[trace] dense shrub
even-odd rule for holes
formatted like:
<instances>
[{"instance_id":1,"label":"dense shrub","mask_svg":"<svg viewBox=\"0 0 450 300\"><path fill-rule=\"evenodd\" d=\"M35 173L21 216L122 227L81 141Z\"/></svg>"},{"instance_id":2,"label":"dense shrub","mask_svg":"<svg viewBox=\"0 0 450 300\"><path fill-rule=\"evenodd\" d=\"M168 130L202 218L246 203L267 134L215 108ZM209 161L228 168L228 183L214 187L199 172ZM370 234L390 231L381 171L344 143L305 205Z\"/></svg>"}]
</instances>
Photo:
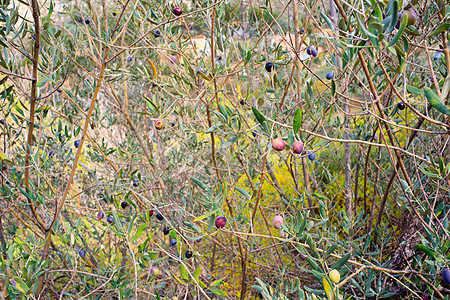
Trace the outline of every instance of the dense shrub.
<instances>
[{"instance_id":1,"label":"dense shrub","mask_svg":"<svg viewBox=\"0 0 450 300\"><path fill-rule=\"evenodd\" d=\"M51 2L1 0L0 113L1 152L0 229L0 299L257 299L448 299L450 293L448 276L449 246L449 94L450 90L448 34L450 11L445 1L244 1L222 0L176 3L161 1L71 1ZM304 149L299 155L291 151L294 141L301 141Z\"/></svg>"}]
</instances>

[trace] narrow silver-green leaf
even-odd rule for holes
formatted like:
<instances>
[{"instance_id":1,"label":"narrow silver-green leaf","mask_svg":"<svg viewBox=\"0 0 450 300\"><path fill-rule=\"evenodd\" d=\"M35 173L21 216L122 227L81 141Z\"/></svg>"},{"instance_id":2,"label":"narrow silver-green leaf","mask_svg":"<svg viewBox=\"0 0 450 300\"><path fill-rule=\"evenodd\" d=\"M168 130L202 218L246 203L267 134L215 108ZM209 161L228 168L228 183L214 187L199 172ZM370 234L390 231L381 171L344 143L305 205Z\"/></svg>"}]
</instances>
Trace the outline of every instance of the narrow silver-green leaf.
<instances>
[{"instance_id":1,"label":"narrow silver-green leaf","mask_svg":"<svg viewBox=\"0 0 450 300\"><path fill-rule=\"evenodd\" d=\"M421 95L425 93L421 90L415 87L411 86L407 86L406 88L408 92L412 94L416 94Z\"/></svg>"},{"instance_id":2,"label":"narrow silver-green leaf","mask_svg":"<svg viewBox=\"0 0 450 300\"><path fill-rule=\"evenodd\" d=\"M425 95L429 103L436 109L440 112L447 115L450 115L450 110L448 106L444 104L438 95L431 89L427 87L424 88Z\"/></svg>"},{"instance_id":3,"label":"narrow silver-green leaf","mask_svg":"<svg viewBox=\"0 0 450 300\"><path fill-rule=\"evenodd\" d=\"M329 27L333 32L335 31L334 27L330 19L322 12L320 12L321 17L325 20Z\"/></svg>"},{"instance_id":4,"label":"narrow silver-green leaf","mask_svg":"<svg viewBox=\"0 0 450 300\"><path fill-rule=\"evenodd\" d=\"M377 38L377 36L373 34L368 30L367 29L361 21L358 15L356 13L356 17L359 27L359 29L368 37Z\"/></svg>"},{"instance_id":5,"label":"narrow silver-green leaf","mask_svg":"<svg viewBox=\"0 0 450 300\"><path fill-rule=\"evenodd\" d=\"M450 93L450 75L447 75L446 80L445 78L444 84L442 89L441 94L442 99L447 99Z\"/></svg>"},{"instance_id":6,"label":"narrow silver-green leaf","mask_svg":"<svg viewBox=\"0 0 450 300\"><path fill-rule=\"evenodd\" d=\"M433 32L428 35L428 37L431 37L439 34L449 29L450 27L450 23L443 23L445 24L440 24Z\"/></svg>"},{"instance_id":7,"label":"narrow silver-green leaf","mask_svg":"<svg viewBox=\"0 0 450 300\"><path fill-rule=\"evenodd\" d=\"M199 227L192 223L188 221L184 220L183 219L183 224L187 226L197 233L200 233L201 231Z\"/></svg>"},{"instance_id":8,"label":"narrow silver-green leaf","mask_svg":"<svg viewBox=\"0 0 450 300\"><path fill-rule=\"evenodd\" d=\"M201 188L205 191L209 193L210 191L208 187L202 182L198 179L194 177L189 178Z\"/></svg>"},{"instance_id":9,"label":"narrow silver-green leaf","mask_svg":"<svg viewBox=\"0 0 450 300\"><path fill-rule=\"evenodd\" d=\"M390 43L389 43L387 47L390 47L397 43L398 39L400 38L404 31L407 25L407 18L408 20L407 14L404 14L403 18L402 16L402 20L399 29L397 33L392 39Z\"/></svg>"},{"instance_id":10,"label":"narrow silver-green leaf","mask_svg":"<svg viewBox=\"0 0 450 300\"><path fill-rule=\"evenodd\" d=\"M302 121L302 110L299 108L297 108L297 109L294 116L293 125L293 131L295 135L299 130L300 130Z\"/></svg>"},{"instance_id":11,"label":"narrow silver-green leaf","mask_svg":"<svg viewBox=\"0 0 450 300\"><path fill-rule=\"evenodd\" d=\"M390 33L395 27L397 23L398 19L398 3L397 1L393 1L391 9L389 14L391 17L391 21L386 33Z\"/></svg>"},{"instance_id":12,"label":"narrow silver-green leaf","mask_svg":"<svg viewBox=\"0 0 450 300\"><path fill-rule=\"evenodd\" d=\"M212 215L220 210L221 209L216 209L216 210L209 212L205 214L194 219L193 222L196 222L204 219Z\"/></svg>"},{"instance_id":13,"label":"narrow silver-green leaf","mask_svg":"<svg viewBox=\"0 0 450 300\"><path fill-rule=\"evenodd\" d=\"M333 269L338 270L347 263L348 259L349 260L351 256L351 254L349 253L345 255L334 264L332 265L330 269Z\"/></svg>"},{"instance_id":14,"label":"narrow silver-green leaf","mask_svg":"<svg viewBox=\"0 0 450 300\"><path fill-rule=\"evenodd\" d=\"M229 148L230 146L234 144L234 143L237 139L237 136L233 136L232 138L225 142L226 143L221 144L220 148L223 149Z\"/></svg>"},{"instance_id":15,"label":"narrow silver-green leaf","mask_svg":"<svg viewBox=\"0 0 450 300\"><path fill-rule=\"evenodd\" d=\"M253 113L260 124L263 125L264 122L266 122L266 120L264 116L253 106L252 105L252 109Z\"/></svg>"},{"instance_id":16,"label":"narrow silver-green leaf","mask_svg":"<svg viewBox=\"0 0 450 300\"><path fill-rule=\"evenodd\" d=\"M235 189L240 192L243 196L249 200L251 199L251 198L248 192L244 189L240 187L236 187Z\"/></svg>"},{"instance_id":17,"label":"narrow silver-green leaf","mask_svg":"<svg viewBox=\"0 0 450 300\"><path fill-rule=\"evenodd\" d=\"M135 241L136 240L140 237L141 237L145 229L147 228L147 224L145 223L141 225L140 225L134 236L131 240L131 242Z\"/></svg>"}]
</instances>

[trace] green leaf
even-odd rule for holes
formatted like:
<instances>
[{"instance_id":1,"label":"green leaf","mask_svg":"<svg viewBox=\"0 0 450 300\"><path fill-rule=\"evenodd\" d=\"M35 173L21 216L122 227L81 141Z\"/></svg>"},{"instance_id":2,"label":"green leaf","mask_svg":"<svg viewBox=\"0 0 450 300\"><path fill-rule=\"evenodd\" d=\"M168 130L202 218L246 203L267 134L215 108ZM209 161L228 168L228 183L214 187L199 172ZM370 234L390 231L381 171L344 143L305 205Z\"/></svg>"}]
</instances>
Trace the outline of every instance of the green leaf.
<instances>
[{"instance_id":1,"label":"green leaf","mask_svg":"<svg viewBox=\"0 0 450 300\"><path fill-rule=\"evenodd\" d=\"M221 144L220 148L223 149L229 148L230 146L234 144L234 143L237 139L238 138L237 136L233 136L231 139L226 142L222 144Z\"/></svg>"},{"instance_id":2,"label":"green leaf","mask_svg":"<svg viewBox=\"0 0 450 300\"><path fill-rule=\"evenodd\" d=\"M235 189L240 192L243 196L249 200L251 199L251 198L248 192L244 189L240 187L236 187Z\"/></svg>"},{"instance_id":3,"label":"green leaf","mask_svg":"<svg viewBox=\"0 0 450 300\"><path fill-rule=\"evenodd\" d=\"M204 79L208 81L211 81L212 79L200 70L196 73L199 75Z\"/></svg>"},{"instance_id":4,"label":"green leaf","mask_svg":"<svg viewBox=\"0 0 450 300\"><path fill-rule=\"evenodd\" d=\"M201 266L200 266L194 271L193 276L194 277L197 282L199 278L199 277L201 274Z\"/></svg>"},{"instance_id":5,"label":"green leaf","mask_svg":"<svg viewBox=\"0 0 450 300\"><path fill-rule=\"evenodd\" d=\"M50 4L47 16L45 21L43 22L46 23L50 20L50 19L53 12L54 6L53 7L53 3L54 2L50 1Z\"/></svg>"},{"instance_id":6,"label":"green leaf","mask_svg":"<svg viewBox=\"0 0 450 300\"><path fill-rule=\"evenodd\" d=\"M216 124L210 127L210 128L205 131L205 134L207 134L215 131L220 127L224 125L221 123L217 123L219 124Z\"/></svg>"},{"instance_id":7,"label":"green leaf","mask_svg":"<svg viewBox=\"0 0 450 300\"><path fill-rule=\"evenodd\" d=\"M407 86L406 88L408 92L410 92L412 94L417 94L421 95L425 93L421 90L415 87L411 86Z\"/></svg>"},{"instance_id":8,"label":"green leaf","mask_svg":"<svg viewBox=\"0 0 450 300\"><path fill-rule=\"evenodd\" d=\"M302 110L299 108L297 108L297 109L294 116L293 125L293 131L295 135L299 130L300 130L302 121Z\"/></svg>"},{"instance_id":9,"label":"green leaf","mask_svg":"<svg viewBox=\"0 0 450 300\"><path fill-rule=\"evenodd\" d=\"M450 24L448 23L442 23L444 24L440 24L433 32L428 35L428 37L431 37L439 34L449 29L450 28Z\"/></svg>"},{"instance_id":10,"label":"green leaf","mask_svg":"<svg viewBox=\"0 0 450 300\"><path fill-rule=\"evenodd\" d=\"M7 254L8 259L11 261L15 260L14 259L14 258L13 254L15 249L17 245L18 244L13 243L9 248Z\"/></svg>"},{"instance_id":11,"label":"green leaf","mask_svg":"<svg viewBox=\"0 0 450 300\"><path fill-rule=\"evenodd\" d=\"M136 240L140 237L142 236L144 230L147 229L147 224L145 223L141 225L140 225L134 236L131 240L131 242L135 241Z\"/></svg>"},{"instance_id":12,"label":"green leaf","mask_svg":"<svg viewBox=\"0 0 450 300\"><path fill-rule=\"evenodd\" d=\"M183 285L186 283L184 282L177 277L173 272L171 272L172 274L178 282L179 282Z\"/></svg>"},{"instance_id":13,"label":"green leaf","mask_svg":"<svg viewBox=\"0 0 450 300\"><path fill-rule=\"evenodd\" d=\"M426 246L422 244L418 244L414 246L417 250L424 252L425 254L431 258L435 259L438 255L436 252L430 249Z\"/></svg>"},{"instance_id":14,"label":"green leaf","mask_svg":"<svg viewBox=\"0 0 450 300\"><path fill-rule=\"evenodd\" d=\"M296 222L300 222L298 228L297 232L296 230L297 237L300 237L303 233L304 229L306 228L307 216L303 217L300 211L298 211L297 215ZM300 221L301 219L301 223Z\"/></svg>"},{"instance_id":15,"label":"green leaf","mask_svg":"<svg viewBox=\"0 0 450 300\"><path fill-rule=\"evenodd\" d=\"M413 191L412 191L410 186L408 185L407 181L406 181L402 179L400 179L400 181L405 191L406 192L411 195L413 195Z\"/></svg>"},{"instance_id":16,"label":"green leaf","mask_svg":"<svg viewBox=\"0 0 450 300\"><path fill-rule=\"evenodd\" d=\"M311 195L319 199L327 201L328 199L327 197L321 194L317 193L312 193Z\"/></svg>"},{"instance_id":17,"label":"green leaf","mask_svg":"<svg viewBox=\"0 0 450 300\"><path fill-rule=\"evenodd\" d=\"M263 115L253 106L252 105L252 109L253 113L260 124L263 125L264 122L268 122L267 121Z\"/></svg>"},{"instance_id":18,"label":"green leaf","mask_svg":"<svg viewBox=\"0 0 450 300\"><path fill-rule=\"evenodd\" d=\"M186 236L188 235L184 236L184 238L194 241L202 238L203 236L204 235L194 236Z\"/></svg>"},{"instance_id":19,"label":"green leaf","mask_svg":"<svg viewBox=\"0 0 450 300\"><path fill-rule=\"evenodd\" d=\"M216 43L218 47L218 48L222 53L223 51L223 44L222 35L217 35L216 38Z\"/></svg>"},{"instance_id":20,"label":"green leaf","mask_svg":"<svg viewBox=\"0 0 450 300\"><path fill-rule=\"evenodd\" d=\"M409 35L416 36L420 36L422 35L414 26L410 25L408 25L405 29L405 33L407 33Z\"/></svg>"},{"instance_id":21,"label":"green leaf","mask_svg":"<svg viewBox=\"0 0 450 300\"><path fill-rule=\"evenodd\" d=\"M144 95L142 95L149 105L150 106L150 110L152 110L152 112L159 112L159 107L149 98Z\"/></svg>"},{"instance_id":22,"label":"green leaf","mask_svg":"<svg viewBox=\"0 0 450 300\"><path fill-rule=\"evenodd\" d=\"M330 19L321 11L320 13L321 17L325 20L329 27L334 33L335 29Z\"/></svg>"},{"instance_id":23,"label":"green leaf","mask_svg":"<svg viewBox=\"0 0 450 300\"><path fill-rule=\"evenodd\" d=\"M210 191L208 187L202 182L198 179L194 177L189 178L195 183L202 189L206 192L210 193Z\"/></svg>"},{"instance_id":24,"label":"green leaf","mask_svg":"<svg viewBox=\"0 0 450 300\"><path fill-rule=\"evenodd\" d=\"M408 18L406 13L405 15L404 13L404 18L403 16L398 32L397 30L397 34L393 37L391 41L387 46L388 47L390 47L397 43L398 40L402 35L407 25Z\"/></svg>"},{"instance_id":25,"label":"green leaf","mask_svg":"<svg viewBox=\"0 0 450 300\"><path fill-rule=\"evenodd\" d=\"M333 290L331 286L326 277L323 277L323 283L324 289L326 293L327 297L328 300L333 300L335 299L335 295Z\"/></svg>"},{"instance_id":26,"label":"green leaf","mask_svg":"<svg viewBox=\"0 0 450 300\"><path fill-rule=\"evenodd\" d=\"M319 266L310 256L306 256L306 260L310 265L313 269L319 272L323 273L323 272Z\"/></svg>"},{"instance_id":27,"label":"green leaf","mask_svg":"<svg viewBox=\"0 0 450 300\"><path fill-rule=\"evenodd\" d=\"M181 278L185 280L185 281L189 281L189 275L186 268L185 269L184 265L180 264L180 274Z\"/></svg>"},{"instance_id":28,"label":"green leaf","mask_svg":"<svg viewBox=\"0 0 450 300\"><path fill-rule=\"evenodd\" d=\"M201 232L200 228L194 224L188 221L184 220L183 219L183 224L187 226L193 230L194 232L199 233Z\"/></svg>"},{"instance_id":29,"label":"green leaf","mask_svg":"<svg viewBox=\"0 0 450 300\"><path fill-rule=\"evenodd\" d=\"M429 177L437 179L441 179L441 175L440 177L439 173L435 173L428 171L421 167L419 167L419 170L425 175ZM436 169L432 168L432 170L436 170L437 171Z\"/></svg>"},{"instance_id":30,"label":"green leaf","mask_svg":"<svg viewBox=\"0 0 450 300\"><path fill-rule=\"evenodd\" d=\"M347 262L350 258L351 257L351 253L349 253L345 255L335 263L332 265L330 269L333 269L338 270L347 263Z\"/></svg>"},{"instance_id":31,"label":"green leaf","mask_svg":"<svg viewBox=\"0 0 450 300\"><path fill-rule=\"evenodd\" d=\"M24 282L18 277L14 277L14 279L16 283L15 288L24 294L27 294L29 289L25 282Z\"/></svg>"},{"instance_id":32,"label":"green leaf","mask_svg":"<svg viewBox=\"0 0 450 300\"><path fill-rule=\"evenodd\" d=\"M450 109L443 103L438 95L431 89L427 87L424 88L425 95L430 104L436 109L440 112L447 115L450 115Z\"/></svg>"},{"instance_id":33,"label":"green leaf","mask_svg":"<svg viewBox=\"0 0 450 300\"><path fill-rule=\"evenodd\" d=\"M316 247L316 244L309 233L307 233L306 236L306 241L310 248L310 249L315 257L318 258L320 257Z\"/></svg>"},{"instance_id":34,"label":"green leaf","mask_svg":"<svg viewBox=\"0 0 450 300\"><path fill-rule=\"evenodd\" d=\"M368 37L377 38L377 36L373 34L365 28L364 24L361 21L358 15L359 14L356 14L356 18L359 25L359 29Z\"/></svg>"},{"instance_id":35,"label":"green leaf","mask_svg":"<svg viewBox=\"0 0 450 300\"><path fill-rule=\"evenodd\" d=\"M227 297L229 295L224 291L213 288L209 288L210 291L219 296L223 296Z\"/></svg>"},{"instance_id":36,"label":"green leaf","mask_svg":"<svg viewBox=\"0 0 450 300\"><path fill-rule=\"evenodd\" d=\"M221 285L222 283L224 278L222 278L217 280L216 280L212 282L210 286L212 287L216 287Z\"/></svg>"},{"instance_id":37,"label":"green leaf","mask_svg":"<svg viewBox=\"0 0 450 300\"><path fill-rule=\"evenodd\" d=\"M325 219L326 218L325 205L323 201L321 199L319 202L319 208L320 216L323 218L321 219Z\"/></svg>"},{"instance_id":38,"label":"green leaf","mask_svg":"<svg viewBox=\"0 0 450 300\"><path fill-rule=\"evenodd\" d=\"M204 219L212 215L220 210L221 209L216 209L216 210L209 212L208 213L198 217L193 220L193 222L199 221Z\"/></svg>"},{"instance_id":39,"label":"green leaf","mask_svg":"<svg viewBox=\"0 0 450 300\"><path fill-rule=\"evenodd\" d=\"M311 102L314 98L314 93L312 88L310 84L309 83L308 81L307 83L307 89L310 100Z\"/></svg>"},{"instance_id":40,"label":"green leaf","mask_svg":"<svg viewBox=\"0 0 450 300\"><path fill-rule=\"evenodd\" d=\"M324 253L323 257L324 259L333 253L334 251L335 250L339 248L335 243L334 245L333 245Z\"/></svg>"},{"instance_id":41,"label":"green leaf","mask_svg":"<svg viewBox=\"0 0 450 300\"><path fill-rule=\"evenodd\" d=\"M246 53L244 57L244 64L246 65L250 62L252 55L252 51L250 50L246 50Z\"/></svg>"},{"instance_id":42,"label":"green leaf","mask_svg":"<svg viewBox=\"0 0 450 300\"><path fill-rule=\"evenodd\" d=\"M393 1L391 9L389 15L391 17L391 21L386 33L390 33L395 27L398 20L398 1L394 0L396 1Z\"/></svg>"},{"instance_id":43,"label":"green leaf","mask_svg":"<svg viewBox=\"0 0 450 300\"><path fill-rule=\"evenodd\" d=\"M441 98L443 99L447 99L450 94L450 74L448 74L444 82L443 87L441 93Z\"/></svg>"},{"instance_id":44,"label":"green leaf","mask_svg":"<svg viewBox=\"0 0 450 300\"><path fill-rule=\"evenodd\" d=\"M226 118L224 119L228 119L229 117L228 111L226 110L225 106L224 106L221 104L219 104L219 110L221 114Z\"/></svg>"},{"instance_id":45,"label":"green leaf","mask_svg":"<svg viewBox=\"0 0 450 300\"><path fill-rule=\"evenodd\" d=\"M5 153L3 153L0 149L0 160L4 163L10 166L13 166L13 162L7 157Z\"/></svg>"}]
</instances>

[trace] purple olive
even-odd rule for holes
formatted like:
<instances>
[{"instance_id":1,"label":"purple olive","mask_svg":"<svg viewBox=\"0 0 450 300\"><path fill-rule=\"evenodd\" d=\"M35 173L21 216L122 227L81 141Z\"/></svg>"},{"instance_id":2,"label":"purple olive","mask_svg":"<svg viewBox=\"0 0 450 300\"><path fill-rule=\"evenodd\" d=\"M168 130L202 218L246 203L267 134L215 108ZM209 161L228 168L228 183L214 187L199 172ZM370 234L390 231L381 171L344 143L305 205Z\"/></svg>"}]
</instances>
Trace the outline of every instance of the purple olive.
<instances>
[{"instance_id":1,"label":"purple olive","mask_svg":"<svg viewBox=\"0 0 450 300\"><path fill-rule=\"evenodd\" d=\"M397 107L399 110L403 110L407 107L406 106L404 102L401 102L397 103Z\"/></svg>"},{"instance_id":2,"label":"purple olive","mask_svg":"<svg viewBox=\"0 0 450 300\"><path fill-rule=\"evenodd\" d=\"M273 63L271 62L267 62L265 66L265 70L268 72L271 72L273 68Z\"/></svg>"},{"instance_id":3,"label":"purple olive","mask_svg":"<svg viewBox=\"0 0 450 300\"><path fill-rule=\"evenodd\" d=\"M97 217L98 220L100 220L104 218L104 213L100 211L101 212L98 212L96 217Z\"/></svg>"},{"instance_id":4,"label":"purple olive","mask_svg":"<svg viewBox=\"0 0 450 300\"><path fill-rule=\"evenodd\" d=\"M219 229L225 227L225 226L227 222L227 221L226 217L222 216L220 216L215 219L215 226Z\"/></svg>"},{"instance_id":5,"label":"purple olive","mask_svg":"<svg viewBox=\"0 0 450 300\"><path fill-rule=\"evenodd\" d=\"M301 141L297 141L293 143L292 147L292 151L296 154L301 154L303 152L304 146L302 142Z\"/></svg>"},{"instance_id":6,"label":"purple olive","mask_svg":"<svg viewBox=\"0 0 450 300\"><path fill-rule=\"evenodd\" d=\"M168 235L170 231L169 227L164 227L163 230L164 235Z\"/></svg>"},{"instance_id":7,"label":"purple olive","mask_svg":"<svg viewBox=\"0 0 450 300\"><path fill-rule=\"evenodd\" d=\"M178 16L182 15L183 12L181 8L179 7L175 7L172 12L173 12L174 15Z\"/></svg>"},{"instance_id":8,"label":"purple olive","mask_svg":"<svg viewBox=\"0 0 450 300\"><path fill-rule=\"evenodd\" d=\"M450 268L447 268L443 270L442 275L442 279L445 283L450 284Z\"/></svg>"},{"instance_id":9,"label":"purple olive","mask_svg":"<svg viewBox=\"0 0 450 300\"><path fill-rule=\"evenodd\" d=\"M272 144L272 148L277 151L281 151L285 149L285 143L283 139L279 137L274 139L273 139L271 143Z\"/></svg>"}]
</instances>

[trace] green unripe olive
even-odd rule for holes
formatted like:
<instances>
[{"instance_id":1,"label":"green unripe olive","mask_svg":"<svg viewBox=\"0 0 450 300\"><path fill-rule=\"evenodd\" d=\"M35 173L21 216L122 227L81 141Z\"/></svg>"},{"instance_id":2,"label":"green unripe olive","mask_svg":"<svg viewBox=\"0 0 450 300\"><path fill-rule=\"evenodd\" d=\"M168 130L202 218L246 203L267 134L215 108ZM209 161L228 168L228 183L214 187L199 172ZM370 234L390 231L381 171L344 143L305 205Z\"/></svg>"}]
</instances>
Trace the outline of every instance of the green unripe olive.
<instances>
[{"instance_id":1,"label":"green unripe olive","mask_svg":"<svg viewBox=\"0 0 450 300\"><path fill-rule=\"evenodd\" d=\"M337 283L340 281L340 275L339 271L332 269L329 273L329 277L332 282Z\"/></svg>"},{"instance_id":2,"label":"green unripe olive","mask_svg":"<svg viewBox=\"0 0 450 300\"><path fill-rule=\"evenodd\" d=\"M417 12L416 11L412 9L405 10L402 16L403 18L406 14L407 18L408 16L407 25L413 25L417 22L418 18Z\"/></svg>"}]
</instances>

